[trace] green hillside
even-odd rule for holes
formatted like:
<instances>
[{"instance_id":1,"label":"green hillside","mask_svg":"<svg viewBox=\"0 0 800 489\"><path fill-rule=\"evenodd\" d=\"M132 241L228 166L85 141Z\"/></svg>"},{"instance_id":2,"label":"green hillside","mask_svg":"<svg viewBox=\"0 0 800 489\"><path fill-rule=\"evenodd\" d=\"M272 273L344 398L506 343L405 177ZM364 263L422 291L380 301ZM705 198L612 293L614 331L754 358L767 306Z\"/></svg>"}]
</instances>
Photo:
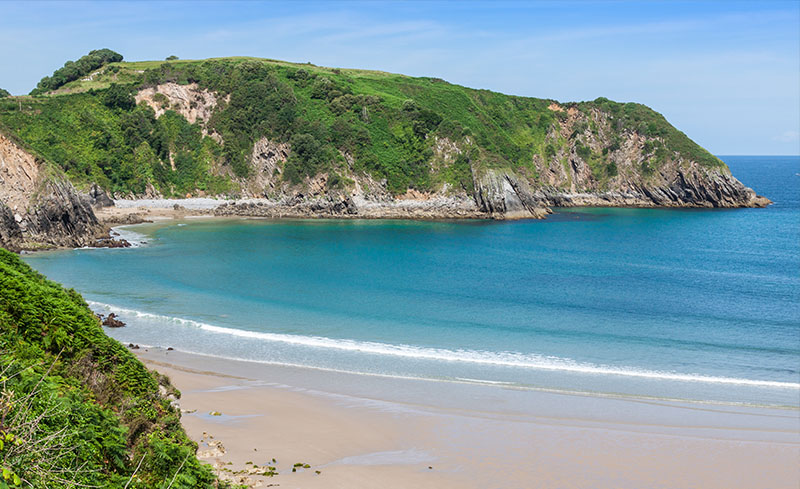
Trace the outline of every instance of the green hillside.
<instances>
[{"instance_id":1,"label":"green hillside","mask_svg":"<svg viewBox=\"0 0 800 489\"><path fill-rule=\"evenodd\" d=\"M159 392L159 388L178 394L165 378L147 370L123 345L105 335L97 319L77 292L65 289L34 271L12 253L0 248L0 470L0 488L11 487L55 488L60 487L157 488L175 488L204 488L219 487L209 467L195 459L196 446L185 434L180 424L180 414Z\"/></svg>"},{"instance_id":2,"label":"green hillside","mask_svg":"<svg viewBox=\"0 0 800 489\"><path fill-rule=\"evenodd\" d=\"M329 188L347 187L349 174L367 174L378 180L386 179L387 190L397 195L411 188L423 191L439 188L444 183L472 192L471 168L507 168L536 180L535 154L546 159L577 144L563 137L546 141L547 135L567 116L565 111L550 110L551 100L512 96L454 85L437 78L415 78L382 72L330 68L253 58L220 58L216 59L107 63L84 78L67 81L48 93L40 89L56 76L46 78L34 97L0 99L0 130L11 132L40 155L61 167L77 185L96 182L115 192L142 194L149 185L163 195L181 196L199 191L211 194L236 193L235 181L251 175L249 159L254 142L262 137L291 144L292 151L280 178L290 184L327 171ZM566 109L573 107L586 114L598 109L612 118L616 132L633 132L655 140L653 166L674 154L712 168L725 165L672 126L661 115L642 105L600 100L560 105ZM220 101L205 129L189 122L171 109L157 119L152 108L134 103L133 96L139 89L165 83L194 84L217 94ZM456 160L444 166L432 165L434 143L441 138L457 141L464 150ZM606 152L615 144L611 140L603 151L585 155L599 173L613 175ZM352 156L352 166L343 155Z\"/></svg>"}]
</instances>

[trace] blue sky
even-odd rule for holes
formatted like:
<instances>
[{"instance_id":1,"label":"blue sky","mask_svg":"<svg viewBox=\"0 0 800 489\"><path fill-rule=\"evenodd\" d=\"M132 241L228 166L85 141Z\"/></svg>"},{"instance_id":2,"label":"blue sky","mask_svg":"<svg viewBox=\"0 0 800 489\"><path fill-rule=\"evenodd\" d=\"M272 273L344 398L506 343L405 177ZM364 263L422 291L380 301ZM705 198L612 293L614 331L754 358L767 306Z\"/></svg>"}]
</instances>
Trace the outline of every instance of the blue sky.
<instances>
[{"instance_id":1,"label":"blue sky","mask_svg":"<svg viewBox=\"0 0 800 489\"><path fill-rule=\"evenodd\" d=\"M520 95L570 101L589 100L602 96L621 101L639 101L657 110L696 141L716 154L800 154L800 1L775 2L393 2L54 2L0 2L0 86L16 94L28 93L42 76L95 48L107 47L122 53L127 60L162 59L173 53L184 59L234 55L259 56L329 66L374 69L420 76L435 76L463 85Z\"/></svg>"}]
</instances>

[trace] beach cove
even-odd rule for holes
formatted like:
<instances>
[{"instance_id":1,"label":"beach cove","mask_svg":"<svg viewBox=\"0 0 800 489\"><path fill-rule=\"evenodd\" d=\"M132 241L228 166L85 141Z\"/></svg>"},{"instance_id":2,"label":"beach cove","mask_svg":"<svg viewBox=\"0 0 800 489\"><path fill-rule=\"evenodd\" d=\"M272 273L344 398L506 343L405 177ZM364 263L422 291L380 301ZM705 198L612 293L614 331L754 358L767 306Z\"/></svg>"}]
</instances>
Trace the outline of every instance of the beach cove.
<instances>
[{"instance_id":1,"label":"beach cove","mask_svg":"<svg viewBox=\"0 0 800 489\"><path fill-rule=\"evenodd\" d=\"M182 391L183 423L189 435L199 443L198 457L219 469L223 477L255 487L326 488L370 487L403 488L520 488L543 487L584 488L694 487L711 488L752 487L791 488L800 476L796 461L800 453L796 410L741 407L510 389L494 386L377 377L217 359L158 349L139 349L136 355L150 367L168 375ZM279 475L263 477L271 465ZM292 472L295 463L310 465Z\"/></svg>"},{"instance_id":2,"label":"beach cove","mask_svg":"<svg viewBox=\"0 0 800 489\"><path fill-rule=\"evenodd\" d=\"M800 453L799 282L797 159L726 159L743 179L776 202L771 208L738 210L560 209L543 222L194 219L165 220L120 229L138 248L58 251L25 256L26 261L45 275L79 291L97 313L117 313L128 326L107 331L155 369L170 376L182 393L183 425L200 446L199 454L231 477L257 477L242 471L274 466L279 475L261 479L287 487L344 487L400 484L422 487L743 487L793 487L799 476L796 461Z\"/></svg>"}]
</instances>

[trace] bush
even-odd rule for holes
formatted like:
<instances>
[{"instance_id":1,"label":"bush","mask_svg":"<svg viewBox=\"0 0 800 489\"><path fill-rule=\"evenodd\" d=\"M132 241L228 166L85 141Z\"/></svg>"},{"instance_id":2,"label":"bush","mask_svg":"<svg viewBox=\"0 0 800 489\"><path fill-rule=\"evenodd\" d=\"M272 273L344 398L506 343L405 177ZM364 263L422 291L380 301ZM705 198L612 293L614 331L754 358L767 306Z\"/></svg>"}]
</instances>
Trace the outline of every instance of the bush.
<instances>
[{"instance_id":1,"label":"bush","mask_svg":"<svg viewBox=\"0 0 800 489\"><path fill-rule=\"evenodd\" d=\"M592 152L590 148L578 142L575 146L576 151L577 155L583 159L583 160L587 161L592 157Z\"/></svg>"},{"instance_id":2,"label":"bush","mask_svg":"<svg viewBox=\"0 0 800 489\"><path fill-rule=\"evenodd\" d=\"M32 488L85 486L134 488L165 487L175 477L177 468L185 461L172 488L210 488L219 486L209 466L203 465L193 455L197 447L185 434L178 422L179 414L159 392L159 380L121 344L105 335L98 321L81 296L73 290L66 290L34 271L13 254L0 248L0 412L2 440L0 444L0 468L13 484L18 478ZM134 478L133 473L140 461L142 465Z\"/></svg>"},{"instance_id":3,"label":"bush","mask_svg":"<svg viewBox=\"0 0 800 489\"><path fill-rule=\"evenodd\" d=\"M135 100L130 87L125 85L113 84L106 90L103 102L108 107L113 109L130 110L135 106Z\"/></svg>"},{"instance_id":4,"label":"bush","mask_svg":"<svg viewBox=\"0 0 800 489\"><path fill-rule=\"evenodd\" d=\"M30 94L34 95L57 89L67 83L78 79L107 64L115 62L119 62L123 60L123 56L109 49L94 50L76 61L67 61L63 67L57 70L49 77L45 77L38 83L36 88Z\"/></svg>"}]
</instances>

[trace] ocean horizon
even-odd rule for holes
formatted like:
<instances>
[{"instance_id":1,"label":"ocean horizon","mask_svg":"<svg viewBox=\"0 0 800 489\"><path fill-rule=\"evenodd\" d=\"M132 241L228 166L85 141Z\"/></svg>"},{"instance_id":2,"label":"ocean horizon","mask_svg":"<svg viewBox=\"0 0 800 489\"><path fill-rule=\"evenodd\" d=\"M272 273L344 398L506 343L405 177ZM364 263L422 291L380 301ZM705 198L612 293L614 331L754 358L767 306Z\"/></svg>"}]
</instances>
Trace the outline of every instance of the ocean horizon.
<instances>
[{"instance_id":1,"label":"ocean horizon","mask_svg":"<svg viewBox=\"0 0 800 489\"><path fill-rule=\"evenodd\" d=\"M30 254L23 258L39 272L80 292L96 312L117 314L128 326L105 330L119 341L224 358L374 375L609 395L800 408L800 156L721 156L738 179L775 203L765 209L681 209L561 208L544 220L504 221L298 220L190 219L124 227L123 235L142 244L131 249L82 249Z\"/></svg>"}]
</instances>

